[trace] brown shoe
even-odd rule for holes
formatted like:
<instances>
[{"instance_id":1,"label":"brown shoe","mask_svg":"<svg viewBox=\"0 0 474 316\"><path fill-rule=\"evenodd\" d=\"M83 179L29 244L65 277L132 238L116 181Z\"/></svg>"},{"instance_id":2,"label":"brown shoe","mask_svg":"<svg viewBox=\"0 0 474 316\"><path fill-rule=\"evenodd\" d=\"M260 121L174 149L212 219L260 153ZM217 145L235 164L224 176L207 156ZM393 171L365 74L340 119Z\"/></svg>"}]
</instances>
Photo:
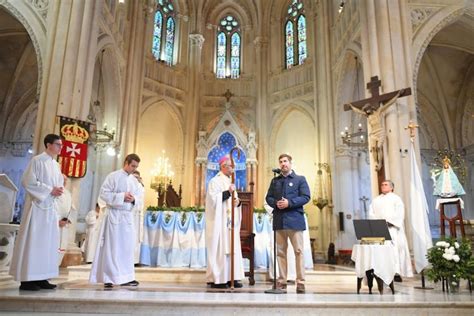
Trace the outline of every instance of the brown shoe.
<instances>
[{"instance_id":1,"label":"brown shoe","mask_svg":"<svg viewBox=\"0 0 474 316\"><path fill-rule=\"evenodd\" d=\"M305 293L305 284L301 283L298 283L296 287L296 293Z\"/></svg>"}]
</instances>

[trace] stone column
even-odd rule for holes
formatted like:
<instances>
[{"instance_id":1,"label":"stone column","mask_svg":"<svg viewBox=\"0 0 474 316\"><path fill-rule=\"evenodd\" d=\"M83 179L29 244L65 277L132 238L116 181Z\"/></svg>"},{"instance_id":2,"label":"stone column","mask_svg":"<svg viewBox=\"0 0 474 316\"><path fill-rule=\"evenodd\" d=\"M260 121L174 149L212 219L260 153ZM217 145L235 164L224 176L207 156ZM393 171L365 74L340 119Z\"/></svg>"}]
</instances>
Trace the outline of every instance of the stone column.
<instances>
[{"instance_id":1,"label":"stone column","mask_svg":"<svg viewBox=\"0 0 474 316\"><path fill-rule=\"evenodd\" d=\"M336 249L352 249L352 246L356 240L352 222L354 218L354 200L357 200L358 193L357 186L357 182L354 178L357 174L357 165L354 165L355 155L347 146L338 146L336 150L335 164L338 171L338 176L333 180L335 181L334 186L336 188L335 195L337 199L338 205L336 212L344 212L344 232L340 232L339 229L336 235ZM351 219L347 219L346 215L351 215Z\"/></svg>"},{"instance_id":2,"label":"stone column","mask_svg":"<svg viewBox=\"0 0 474 316\"><path fill-rule=\"evenodd\" d=\"M48 17L48 34L45 63L39 102L37 121L34 138L35 150L40 153L43 149L42 138L47 134L52 132L59 133L56 123L56 115L66 116L86 120L89 109L89 104L91 96L91 85L95 62L98 32L98 22L103 2L99 1L80 1L65 0L51 2ZM80 263L81 259L81 252L75 243L76 221L69 225L69 234L73 242L68 247L65 257L65 262ZM72 179L68 187L72 196L72 202L75 207L71 213L72 217L76 216L80 203L80 179Z\"/></svg>"},{"instance_id":3,"label":"stone column","mask_svg":"<svg viewBox=\"0 0 474 316\"><path fill-rule=\"evenodd\" d=\"M254 195L254 204L258 206L263 205L263 201L267 191L270 179L266 178L268 174L267 168L268 154L267 149L270 144L268 143L269 131L269 115L270 111L267 107L268 102L267 98L268 94L268 90L267 83L269 78L268 75L269 64L268 53L268 38L259 36L254 41L256 52L255 72L256 76L255 81L257 86L256 93L256 129L259 142L258 146L257 159L260 163L256 171L256 185ZM272 161L277 158L271 157Z\"/></svg>"},{"instance_id":4,"label":"stone column","mask_svg":"<svg viewBox=\"0 0 474 316\"><path fill-rule=\"evenodd\" d=\"M148 5L146 1L130 1L131 19L130 30L128 33L129 37L125 40L128 44L128 48L126 64L127 66L124 79L124 86L122 120L122 129L119 136L122 139L121 146L122 157L136 150L136 143L140 105L142 102L142 92L145 75L145 62L147 51L147 38L150 36L153 25L153 15L154 9L152 5Z\"/></svg>"},{"instance_id":5,"label":"stone column","mask_svg":"<svg viewBox=\"0 0 474 316\"><path fill-rule=\"evenodd\" d=\"M200 165L202 166L201 171L200 180L201 178L200 185L200 189L201 193L200 197L201 203L200 205L204 207L205 206L206 198L206 185L207 165L207 160Z\"/></svg>"},{"instance_id":6,"label":"stone column","mask_svg":"<svg viewBox=\"0 0 474 316\"><path fill-rule=\"evenodd\" d=\"M36 152L41 152L43 148L42 139L47 133L58 132L55 128L56 115L62 115L86 120L91 94L91 85L94 68L97 43L99 14L102 7L102 1L79 1L65 0L51 2L48 17L48 36L42 86L40 95L37 122L34 140Z\"/></svg>"},{"instance_id":7,"label":"stone column","mask_svg":"<svg viewBox=\"0 0 474 316\"><path fill-rule=\"evenodd\" d=\"M333 154L335 146L334 142L333 103L332 91L331 58L330 50L331 46L329 35L330 33L329 23L330 7L329 3L325 1L321 1L316 4L316 8L312 14L314 18L312 23L307 25L312 26L315 39L310 39L308 52L314 52L316 62L313 63L314 85L313 91L314 101L315 131L317 140L316 147L316 151L317 162L322 163L328 163L332 170L333 168L334 158ZM322 212L321 220L319 224L320 240L318 243L318 252L322 252L326 256L326 251L331 241L331 235L336 235L331 232L333 219L334 215L325 208ZM326 188L327 192L332 191L332 188Z\"/></svg>"},{"instance_id":8,"label":"stone column","mask_svg":"<svg viewBox=\"0 0 474 316\"><path fill-rule=\"evenodd\" d=\"M189 90L189 102L185 109L184 118L185 123L184 138L184 174L186 175L183 180L183 199L184 205L196 205L195 191L198 188L194 188L195 178L197 175L195 172L195 156L198 126L200 103L200 82L202 62L201 57L202 48L205 38L200 34L190 34L189 37L190 42L189 51L189 79L188 84Z\"/></svg>"},{"instance_id":9,"label":"stone column","mask_svg":"<svg viewBox=\"0 0 474 316\"><path fill-rule=\"evenodd\" d=\"M407 15L408 9L404 0L367 0L360 2L362 52L365 81L369 81L371 76L378 75L382 81L381 94L407 87L413 87L411 70L411 29ZM388 109L382 120L383 131L385 135L384 150L384 164L386 177L391 179L396 185L396 193L401 196L407 206L410 192L407 185L410 180L408 155L401 154L405 149L409 149L409 137L404 128L411 119L416 122L417 118L413 96L401 98ZM370 155L371 169L372 195L377 196L379 190L373 155ZM375 139L369 136L369 147L373 148ZM372 126L369 126L369 134L373 133ZM366 97L370 97L370 93L366 89Z\"/></svg>"}]
</instances>

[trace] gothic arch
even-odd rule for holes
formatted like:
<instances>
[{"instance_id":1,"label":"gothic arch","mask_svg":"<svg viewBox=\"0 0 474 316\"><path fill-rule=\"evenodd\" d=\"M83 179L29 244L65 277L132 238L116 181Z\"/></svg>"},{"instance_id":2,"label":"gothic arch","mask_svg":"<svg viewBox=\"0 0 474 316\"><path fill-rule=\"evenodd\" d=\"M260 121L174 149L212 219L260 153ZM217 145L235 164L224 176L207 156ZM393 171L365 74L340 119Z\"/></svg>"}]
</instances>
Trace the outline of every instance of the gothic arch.
<instances>
[{"instance_id":1,"label":"gothic arch","mask_svg":"<svg viewBox=\"0 0 474 316\"><path fill-rule=\"evenodd\" d=\"M16 125L14 128L14 133L11 138L17 140L24 140L31 141L31 137L34 133L34 129L36 124L36 120L38 109L38 103L33 101L26 109L26 110L21 112L21 118L15 119Z\"/></svg>"},{"instance_id":2,"label":"gothic arch","mask_svg":"<svg viewBox=\"0 0 474 316\"><path fill-rule=\"evenodd\" d=\"M251 27L252 25L256 25L257 18L256 14L256 10L250 10L245 6L240 3L234 2L224 2L216 5L211 8L206 6L204 10L206 24L217 25L224 16L228 14L234 15L239 21L242 27L242 31L247 28ZM209 9L208 13L205 12L206 9Z\"/></svg>"},{"instance_id":3,"label":"gothic arch","mask_svg":"<svg viewBox=\"0 0 474 316\"><path fill-rule=\"evenodd\" d=\"M151 107L157 104L161 104L168 110L171 115L175 120L177 124L177 127L182 135L184 134L183 127L183 118L181 113L179 107L175 104L168 98L165 96L156 96L148 99L141 104L139 111L139 118L143 116Z\"/></svg>"},{"instance_id":4,"label":"gothic arch","mask_svg":"<svg viewBox=\"0 0 474 316\"><path fill-rule=\"evenodd\" d=\"M413 84L414 88L413 91L417 91L417 82L419 70L422 59L429 44L437 33L449 25L453 23L464 14L474 15L474 8L463 7L459 8L459 6L454 7L452 6L448 6L437 12L425 22L423 26L418 30L413 39L413 62L414 60L413 69ZM415 103L418 95L415 92Z\"/></svg>"},{"instance_id":5,"label":"gothic arch","mask_svg":"<svg viewBox=\"0 0 474 316\"><path fill-rule=\"evenodd\" d=\"M282 106L275 114L272 121L271 126L272 126L270 138L270 149L271 150L267 151L268 157L267 156L268 161L273 161L274 157L272 156L275 150L276 138L283 124L290 114L294 112L298 112L302 114L312 123L313 127L315 126L315 123L312 111L307 105L300 101L296 101L288 105Z\"/></svg>"},{"instance_id":6,"label":"gothic arch","mask_svg":"<svg viewBox=\"0 0 474 316\"><path fill-rule=\"evenodd\" d=\"M37 95L40 94L42 84L43 68L43 60L45 59L46 51L46 28L45 21L41 19L41 16L25 1L19 1L9 0L1 2L0 0L0 5L9 13L17 19L26 29L32 42L37 57L38 69L38 76Z\"/></svg>"}]
</instances>

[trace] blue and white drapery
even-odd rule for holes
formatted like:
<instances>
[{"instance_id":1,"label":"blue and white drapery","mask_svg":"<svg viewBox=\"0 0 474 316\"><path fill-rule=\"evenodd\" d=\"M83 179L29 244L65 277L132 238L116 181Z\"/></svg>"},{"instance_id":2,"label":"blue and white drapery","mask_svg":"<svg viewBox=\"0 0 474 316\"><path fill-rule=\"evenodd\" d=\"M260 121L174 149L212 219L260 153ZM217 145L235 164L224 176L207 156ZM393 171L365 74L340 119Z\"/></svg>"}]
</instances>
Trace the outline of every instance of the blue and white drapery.
<instances>
[{"instance_id":1,"label":"blue and white drapery","mask_svg":"<svg viewBox=\"0 0 474 316\"><path fill-rule=\"evenodd\" d=\"M140 263L151 266L172 267L183 267L200 268L206 266L205 229L205 216L203 215L199 222L198 215L194 212L190 212L186 213L186 220L182 224L181 217L181 213L170 211L160 211L155 213L147 212L144 218L144 238L141 246ZM169 217L168 221L165 217Z\"/></svg>"},{"instance_id":2,"label":"blue and white drapery","mask_svg":"<svg viewBox=\"0 0 474 316\"><path fill-rule=\"evenodd\" d=\"M198 219L198 214L194 212L187 212L185 221L182 223L182 213L171 211L159 211L157 212L146 212L144 220L144 238L141 246L140 263L144 265L166 267L180 267L201 268L206 267L205 226L205 213L202 213L202 218ZM270 264L270 252L273 251L271 244L273 237L272 225L270 217L266 214L254 214L255 252L255 256L254 260L256 269L268 268ZM305 229L304 234L304 247L305 269L313 269L313 262L310 244L309 232Z\"/></svg>"},{"instance_id":3,"label":"blue and white drapery","mask_svg":"<svg viewBox=\"0 0 474 316\"><path fill-rule=\"evenodd\" d=\"M273 237L272 220L270 216L265 213L260 215L254 213L254 227L253 225L255 236L255 250L254 257L255 269L266 269L271 268L271 253L274 251L273 246ZM310 239L308 227L307 217L305 216L306 229L303 233L304 243L304 259L305 269L309 270L313 270L313 262Z\"/></svg>"}]
</instances>

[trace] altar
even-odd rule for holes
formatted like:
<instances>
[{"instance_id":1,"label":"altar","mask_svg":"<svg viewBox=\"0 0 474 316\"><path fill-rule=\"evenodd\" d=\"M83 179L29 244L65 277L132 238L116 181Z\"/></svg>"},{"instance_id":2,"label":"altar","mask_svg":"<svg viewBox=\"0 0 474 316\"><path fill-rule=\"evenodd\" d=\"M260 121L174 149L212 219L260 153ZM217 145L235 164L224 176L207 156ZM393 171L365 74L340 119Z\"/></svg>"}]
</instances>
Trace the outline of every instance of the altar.
<instances>
[{"instance_id":1,"label":"altar","mask_svg":"<svg viewBox=\"0 0 474 316\"><path fill-rule=\"evenodd\" d=\"M170 267L178 267L201 268L206 267L205 226L205 212L147 211L144 217L144 234L143 241L141 245L140 263L147 266ZM255 243L254 263L256 269L270 268L273 234L271 219L269 215L265 213L254 213L253 220L253 230L255 235L254 239ZM304 230L304 248L305 268L311 270L313 267L313 261L310 243L309 230ZM245 266L249 266L249 261L244 259ZM306 228L308 227L306 218Z\"/></svg>"}]
</instances>

